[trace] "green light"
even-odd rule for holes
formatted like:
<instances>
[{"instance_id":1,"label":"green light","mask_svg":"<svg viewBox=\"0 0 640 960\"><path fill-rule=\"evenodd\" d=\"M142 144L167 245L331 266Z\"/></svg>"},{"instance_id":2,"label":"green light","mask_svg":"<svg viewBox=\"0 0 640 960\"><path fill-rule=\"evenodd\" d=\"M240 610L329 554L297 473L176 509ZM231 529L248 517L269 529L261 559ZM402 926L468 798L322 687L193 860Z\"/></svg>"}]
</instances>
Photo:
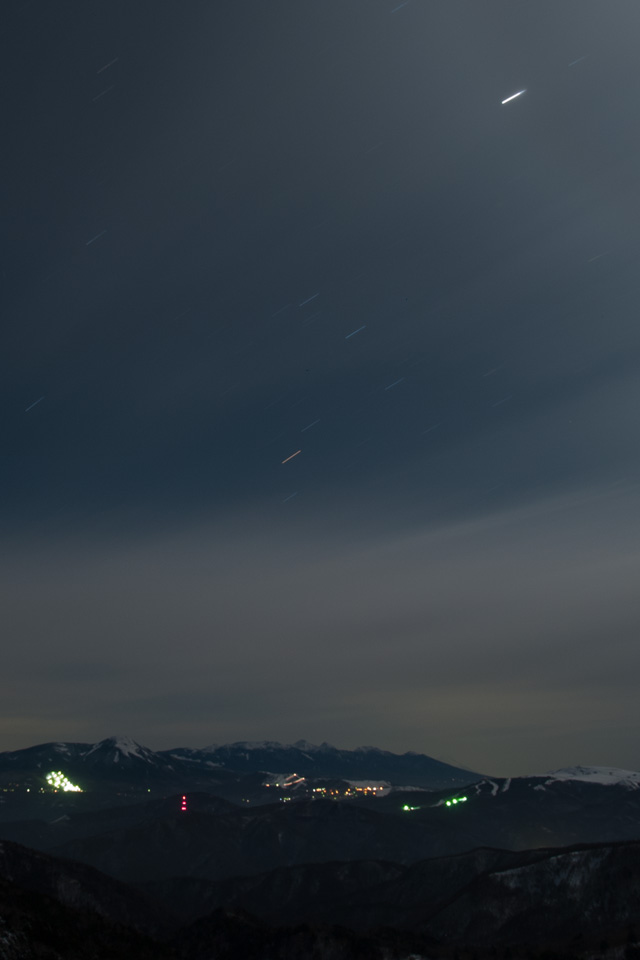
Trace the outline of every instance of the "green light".
<instances>
[{"instance_id":1,"label":"green light","mask_svg":"<svg viewBox=\"0 0 640 960\"><path fill-rule=\"evenodd\" d=\"M465 796L461 797L457 797L445 801L446 806L456 805L462 802L466 802L468 798Z\"/></svg>"}]
</instances>

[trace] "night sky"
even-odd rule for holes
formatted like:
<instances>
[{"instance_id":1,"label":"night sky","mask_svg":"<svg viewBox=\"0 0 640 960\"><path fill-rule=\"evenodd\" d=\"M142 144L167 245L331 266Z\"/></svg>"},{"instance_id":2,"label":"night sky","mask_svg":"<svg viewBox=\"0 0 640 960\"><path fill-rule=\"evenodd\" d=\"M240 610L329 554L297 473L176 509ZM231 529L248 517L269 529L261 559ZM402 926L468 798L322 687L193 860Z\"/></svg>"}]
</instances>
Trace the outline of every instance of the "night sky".
<instances>
[{"instance_id":1,"label":"night sky","mask_svg":"<svg viewBox=\"0 0 640 960\"><path fill-rule=\"evenodd\" d=\"M640 769L637 681L640 674L640 330L638 300L640 246L638 0L208 0L11 0L3 11L1 338L2 441L0 750L53 740L93 741L121 732L154 749L247 739L307 740L417 751L496 775L532 773L578 762Z\"/></svg>"}]
</instances>

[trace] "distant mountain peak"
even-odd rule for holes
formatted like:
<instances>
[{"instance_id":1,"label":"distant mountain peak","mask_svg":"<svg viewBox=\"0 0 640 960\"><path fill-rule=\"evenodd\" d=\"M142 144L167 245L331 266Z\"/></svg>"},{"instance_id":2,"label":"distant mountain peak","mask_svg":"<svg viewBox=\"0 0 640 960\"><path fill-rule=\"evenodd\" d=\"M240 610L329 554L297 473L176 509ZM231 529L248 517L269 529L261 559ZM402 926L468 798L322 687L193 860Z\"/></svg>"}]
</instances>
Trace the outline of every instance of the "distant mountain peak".
<instances>
[{"instance_id":1,"label":"distant mountain peak","mask_svg":"<svg viewBox=\"0 0 640 960\"><path fill-rule=\"evenodd\" d=\"M300 777L341 778L348 781L386 782L432 789L447 789L469 784L480 779L481 775L451 765L417 753L397 754L371 746L359 747L355 749L341 749L324 742L319 745L301 739L289 744L269 740L257 741L240 741L210 747L191 753L181 750L178 755L192 762L203 761L239 773L260 772L274 774L289 774L294 769Z\"/></svg>"},{"instance_id":2,"label":"distant mountain peak","mask_svg":"<svg viewBox=\"0 0 640 960\"><path fill-rule=\"evenodd\" d=\"M100 752L102 753L110 751L128 758L134 757L142 759L146 759L152 752L139 744L130 737L122 735L117 735L105 739L95 744L89 749L85 755L87 757L94 753Z\"/></svg>"},{"instance_id":3,"label":"distant mountain peak","mask_svg":"<svg viewBox=\"0 0 640 960\"><path fill-rule=\"evenodd\" d=\"M327 747L329 744L323 744L322 747L303 739L300 739L291 745L295 748L307 752L314 752L320 750L323 746Z\"/></svg>"},{"instance_id":4,"label":"distant mountain peak","mask_svg":"<svg viewBox=\"0 0 640 960\"><path fill-rule=\"evenodd\" d=\"M425 755L407 753L400 755L373 747L361 747L354 750L338 748L326 742L315 744L303 738L287 745L273 740L243 741L201 749L180 748L155 752L127 735L118 734L94 743L49 743L14 753L0 754L0 769L58 769L62 767L75 777L87 776L92 781L119 782L130 778L139 784L148 783L180 784L182 788L195 778L200 787L214 777L217 789L223 780L256 773L288 774L295 770L299 777L373 782L424 788L428 790L452 789L479 781L482 775L454 767Z\"/></svg>"}]
</instances>

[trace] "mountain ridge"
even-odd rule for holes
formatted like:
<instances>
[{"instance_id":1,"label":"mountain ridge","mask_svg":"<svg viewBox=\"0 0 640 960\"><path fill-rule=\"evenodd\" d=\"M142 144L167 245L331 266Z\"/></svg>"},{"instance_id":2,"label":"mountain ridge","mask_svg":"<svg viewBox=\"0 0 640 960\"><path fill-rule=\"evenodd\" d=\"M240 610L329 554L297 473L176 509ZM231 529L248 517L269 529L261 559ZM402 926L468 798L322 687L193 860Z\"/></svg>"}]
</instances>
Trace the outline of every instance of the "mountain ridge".
<instances>
[{"instance_id":1,"label":"mountain ridge","mask_svg":"<svg viewBox=\"0 0 640 960\"><path fill-rule=\"evenodd\" d=\"M325 742L317 746L303 739L288 745L273 741L243 741L201 749L185 747L159 751L153 751L127 736L112 736L93 744L52 742L0 753L0 774L31 770L35 773L63 765L70 769L65 773L100 775L116 778L126 771L127 776L135 771L141 779L157 780L164 779L177 785L197 773L208 778L215 774L225 772L240 774L264 772L289 773L295 771L301 776L340 778L347 780L381 779L395 785L409 785L435 789L452 788L473 782L483 775L436 760L428 755L411 752L397 754L371 747L361 747L354 750L342 750Z\"/></svg>"}]
</instances>

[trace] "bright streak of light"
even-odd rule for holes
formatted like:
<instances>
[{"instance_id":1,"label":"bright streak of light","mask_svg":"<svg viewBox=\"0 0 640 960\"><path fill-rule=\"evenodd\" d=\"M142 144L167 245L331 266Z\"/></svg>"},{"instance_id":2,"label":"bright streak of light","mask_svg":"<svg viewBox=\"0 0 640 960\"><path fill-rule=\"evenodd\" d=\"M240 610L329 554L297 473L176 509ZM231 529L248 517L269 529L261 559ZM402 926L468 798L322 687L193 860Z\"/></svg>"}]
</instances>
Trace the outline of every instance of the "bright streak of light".
<instances>
[{"instance_id":1,"label":"bright streak of light","mask_svg":"<svg viewBox=\"0 0 640 960\"><path fill-rule=\"evenodd\" d=\"M284 459L281 463L284 464L302 452L300 448L299 450L292 454L288 457Z\"/></svg>"},{"instance_id":2,"label":"bright streak of light","mask_svg":"<svg viewBox=\"0 0 640 960\"><path fill-rule=\"evenodd\" d=\"M516 98L523 94L527 90L525 89L522 90L508 97L502 101L501 102L503 105Z\"/></svg>"},{"instance_id":3,"label":"bright streak of light","mask_svg":"<svg viewBox=\"0 0 640 960\"><path fill-rule=\"evenodd\" d=\"M362 326L358 328L349 334L345 336L345 339L348 339L352 337L366 328L366 325L362 325Z\"/></svg>"}]
</instances>

